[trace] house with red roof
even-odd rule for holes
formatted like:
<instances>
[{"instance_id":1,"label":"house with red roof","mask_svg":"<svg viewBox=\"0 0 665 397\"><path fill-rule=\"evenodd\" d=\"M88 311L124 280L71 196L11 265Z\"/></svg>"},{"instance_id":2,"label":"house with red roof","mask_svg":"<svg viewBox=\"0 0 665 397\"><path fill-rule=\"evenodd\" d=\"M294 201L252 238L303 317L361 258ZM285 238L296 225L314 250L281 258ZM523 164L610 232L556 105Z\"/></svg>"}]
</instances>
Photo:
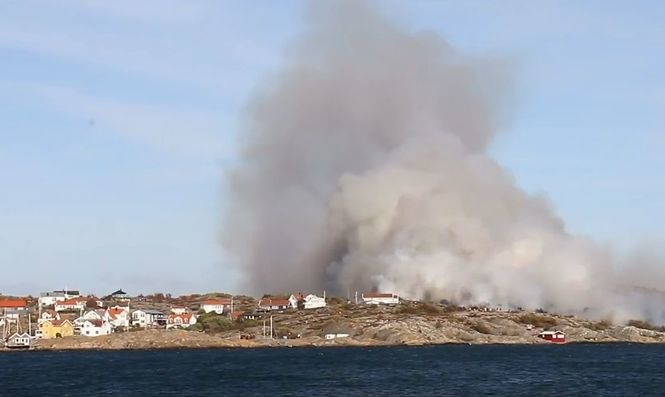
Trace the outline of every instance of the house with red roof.
<instances>
[{"instance_id":1,"label":"house with red roof","mask_svg":"<svg viewBox=\"0 0 665 397\"><path fill-rule=\"evenodd\" d=\"M68 299L63 301L59 301L55 303L54 308L56 312L69 311L76 311L85 309L86 305L87 298L78 297L76 298Z\"/></svg>"},{"instance_id":2,"label":"house with red roof","mask_svg":"<svg viewBox=\"0 0 665 397\"><path fill-rule=\"evenodd\" d=\"M109 321L114 329L117 328L121 328L126 330L130 325L130 319L131 319L129 307L115 306L107 309Z\"/></svg>"},{"instance_id":3,"label":"house with red roof","mask_svg":"<svg viewBox=\"0 0 665 397\"><path fill-rule=\"evenodd\" d=\"M27 307L27 301L22 299L7 299L3 300L0 300L0 310L5 309L26 309Z\"/></svg>"},{"instance_id":4,"label":"house with red roof","mask_svg":"<svg viewBox=\"0 0 665 397\"><path fill-rule=\"evenodd\" d=\"M197 320L196 316L190 312L180 312L176 313L171 313L167 316L166 329L179 328L187 328L192 325L196 324Z\"/></svg>"},{"instance_id":5,"label":"house with red roof","mask_svg":"<svg viewBox=\"0 0 665 397\"><path fill-rule=\"evenodd\" d=\"M281 298L261 298L258 303L258 307L259 311L269 312L272 311L282 311L286 310L290 307L291 303L290 303L289 299Z\"/></svg>"}]
</instances>

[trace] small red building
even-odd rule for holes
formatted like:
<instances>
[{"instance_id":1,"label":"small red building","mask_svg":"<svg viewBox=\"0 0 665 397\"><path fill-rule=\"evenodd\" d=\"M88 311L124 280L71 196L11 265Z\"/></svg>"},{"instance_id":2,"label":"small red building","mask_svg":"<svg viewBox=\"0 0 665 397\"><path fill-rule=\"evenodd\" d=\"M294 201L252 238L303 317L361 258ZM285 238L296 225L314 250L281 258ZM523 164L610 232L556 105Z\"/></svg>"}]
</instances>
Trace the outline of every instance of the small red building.
<instances>
[{"instance_id":1,"label":"small red building","mask_svg":"<svg viewBox=\"0 0 665 397\"><path fill-rule=\"evenodd\" d=\"M539 339L540 338L554 343L565 343L566 341L565 335L566 334L561 331L544 331L538 334Z\"/></svg>"}]
</instances>

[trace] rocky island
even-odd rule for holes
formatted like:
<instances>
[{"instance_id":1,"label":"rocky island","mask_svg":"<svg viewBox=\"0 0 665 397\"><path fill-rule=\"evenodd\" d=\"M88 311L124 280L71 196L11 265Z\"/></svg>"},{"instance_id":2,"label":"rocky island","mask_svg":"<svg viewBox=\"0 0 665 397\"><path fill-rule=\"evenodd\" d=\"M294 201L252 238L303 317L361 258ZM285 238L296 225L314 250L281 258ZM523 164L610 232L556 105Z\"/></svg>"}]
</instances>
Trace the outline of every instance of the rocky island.
<instances>
[{"instance_id":1,"label":"rocky island","mask_svg":"<svg viewBox=\"0 0 665 397\"><path fill-rule=\"evenodd\" d=\"M396 306L362 305L341 304L315 310L285 311L273 314L273 334L270 338L269 319L262 320L228 321L227 328L207 326L205 320L191 330L173 329L159 329L119 332L93 338L82 336L38 340L32 348L36 350L121 349L139 349L264 347L424 345L433 344L525 344L552 343L537 337L544 330L564 332L567 343L605 343L620 342L643 343L665 343L665 330L644 322L633 321L628 324L612 324L606 321L594 321L572 316L514 311L455 310L445 306L426 303L413 302Z\"/></svg>"}]
</instances>

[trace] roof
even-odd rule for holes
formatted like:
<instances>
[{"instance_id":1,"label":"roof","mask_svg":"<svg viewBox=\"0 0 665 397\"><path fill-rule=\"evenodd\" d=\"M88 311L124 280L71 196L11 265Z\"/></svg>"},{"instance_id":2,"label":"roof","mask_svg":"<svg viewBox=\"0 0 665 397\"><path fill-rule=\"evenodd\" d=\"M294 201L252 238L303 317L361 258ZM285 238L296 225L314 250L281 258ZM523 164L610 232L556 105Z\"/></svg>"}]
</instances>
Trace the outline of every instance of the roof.
<instances>
[{"instance_id":1,"label":"roof","mask_svg":"<svg viewBox=\"0 0 665 397\"><path fill-rule=\"evenodd\" d=\"M538 335L549 335L560 334L564 334L564 332L560 331L556 330L558 331L543 331Z\"/></svg>"},{"instance_id":2,"label":"roof","mask_svg":"<svg viewBox=\"0 0 665 397\"><path fill-rule=\"evenodd\" d=\"M85 319L83 322L83 323L88 322L95 326L96 327L100 327L103 325L103 321L101 320L95 320Z\"/></svg>"},{"instance_id":3,"label":"roof","mask_svg":"<svg viewBox=\"0 0 665 397\"><path fill-rule=\"evenodd\" d=\"M259 306L286 306L290 305L290 301L287 299L261 299L259 302Z\"/></svg>"},{"instance_id":4,"label":"roof","mask_svg":"<svg viewBox=\"0 0 665 397\"><path fill-rule=\"evenodd\" d=\"M396 294L392 293L386 293L370 292L366 292L368 293L363 293L362 296L364 298L395 298L399 297Z\"/></svg>"},{"instance_id":5,"label":"roof","mask_svg":"<svg viewBox=\"0 0 665 397\"><path fill-rule=\"evenodd\" d=\"M171 322L177 318L181 318L184 322L189 322L193 314L189 313L182 313L180 314L170 313L167 318Z\"/></svg>"},{"instance_id":6,"label":"roof","mask_svg":"<svg viewBox=\"0 0 665 397\"><path fill-rule=\"evenodd\" d=\"M46 292L40 293L40 297L61 297L65 295L66 294L62 291L55 291L51 292Z\"/></svg>"},{"instance_id":7,"label":"roof","mask_svg":"<svg viewBox=\"0 0 665 397\"><path fill-rule=\"evenodd\" d=\"M65 319L61 320L52 320L47 322L50 322L53 326L58 327L60 327L64 325L64 323L69 323L71 326L71 322L69 320Z\"/></svg>"},{"instance_id":8,"label":"roof","mask_svg":"<svg viewBox=\"0 0 665 397\"><path fill-rule=\"evenodd\" d=\"M110 294L111 296L122 295L126 295L128 294L121 289L118 290Z\"/></svg>"},{"instance_id":9,"label":"roof","mask_svg":"<svg viewBox=\"0 0 665 397\"><path fill-rule=\"evenodd\" d=\"M231 303L231 299L226 298L223 298L219 299L211 299L203 300L200 305L230 305Z\"/></svg>"},{"instance_id":10,"label":"roof","mask_svg":"<svg viewBox=\"0 0 665 397\"><path fill-rule=\"evenodd\" d=\"M109 315L113 318L118 317L116 316L120 315L128 310L126 309L122 309L117 307L113 307L113 308L108 309Z\"/></svg>"},{"instance_id":11,"label":"roof","mask_svg":"<svg viewBox=\"0 0 665 397\"><path fill-rule=\"evenodd\" d=\"M63 306L74 306L79 305L80 302L84 302L87 300L84 298L73 298L64 301L58 302L56 302L56 305Z\"/></svg>"},{"instance_id":12,"label":"roof","mask_svg":"<svg viewBox=\"0 0 665 397\"><path fill-rule=\"evenodd\" d=\"M163 315L164 313L158 310L152 309L138 309L133 312L143 312L147 314L156 315Z\"/></svg>"},{"instance_id":13,"label":"roof","mask_svg":"<svg viewBox=\"0 0 665 397\"><path fill-rule=\"evenodd\" d=\"M23 308L27 307L27 303L25 300L17 299L14 299L10 300L0 300L0 308Z\"/></svg>"}]
</instances>

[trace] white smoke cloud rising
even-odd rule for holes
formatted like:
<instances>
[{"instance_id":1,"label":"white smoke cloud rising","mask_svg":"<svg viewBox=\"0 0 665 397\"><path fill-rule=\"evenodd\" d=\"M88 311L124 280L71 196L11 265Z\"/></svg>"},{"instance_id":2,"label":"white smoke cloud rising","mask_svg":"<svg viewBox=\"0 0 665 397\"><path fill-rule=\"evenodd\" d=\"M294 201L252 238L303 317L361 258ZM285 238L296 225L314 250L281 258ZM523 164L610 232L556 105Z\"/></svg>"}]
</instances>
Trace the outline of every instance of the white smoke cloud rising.
<instances>
[{"instance_id":1,"label":"white smoke cloud rising","mask_svg":"<svg viewBox=\"0 0 665 397\"><path fill-rule=\"evenodd\" d=\"M390 22L360 3L321 3L308 14L309 27L291 50L288 66L261 89L249 106L249 120L239 166L232 171L232 197L224 229L224 246L240 263L253 293L307 289L337 291L375 289L394 292L410 298L446 299L465 304L488 303L512 307L539 308L623 319L631 317L662 319L662 312L644 303L643 296L619 292L611 251L590 240L568 233L545 199L524 194L501 166L486 153L503 117L501 103L507 82L504 71L496 62L465 58L437 35L413 33Z\"/></svg>"}]
</instances>

